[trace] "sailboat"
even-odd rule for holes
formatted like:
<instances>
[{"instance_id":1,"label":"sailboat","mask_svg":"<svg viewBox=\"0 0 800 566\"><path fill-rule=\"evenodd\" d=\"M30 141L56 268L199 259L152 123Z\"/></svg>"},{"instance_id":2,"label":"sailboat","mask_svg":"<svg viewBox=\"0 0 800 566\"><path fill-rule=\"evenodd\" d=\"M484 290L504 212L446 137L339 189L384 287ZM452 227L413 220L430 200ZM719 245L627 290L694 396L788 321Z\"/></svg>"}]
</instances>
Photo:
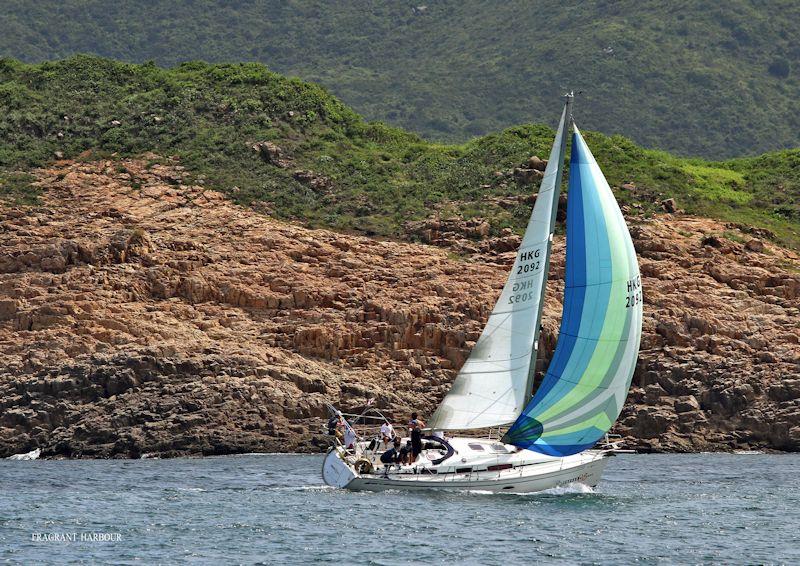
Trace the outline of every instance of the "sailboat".
<instances>
[{"instance_id":1,"label":"sailboat","mask_svg":"<svg viewBox=\"0 0 800 566\"><path fill-rule=\"evenodd\" d=\"M477 343L429 422L423 451L412 465L380 464L381 444L363 439L346 446L340 444L331 449L323 462L323 478L328 485L357 490L418 489L481 490L516 493L534 492L575 483L596 486L610 456L620 449L618 443L609 443L607 434L622 410L636 365L642 328L642 289L637 259L628 228L610 187L572 117L573 95L568 93L535 204L511 272ZM535 365L539 348L542 312L569 130L572 134L567 201L565 286L561 324L555 351L540 386L534 390ZM472 429L504 429L504 434L486 438L455 435Z\"/></svg>"}]
</instances>

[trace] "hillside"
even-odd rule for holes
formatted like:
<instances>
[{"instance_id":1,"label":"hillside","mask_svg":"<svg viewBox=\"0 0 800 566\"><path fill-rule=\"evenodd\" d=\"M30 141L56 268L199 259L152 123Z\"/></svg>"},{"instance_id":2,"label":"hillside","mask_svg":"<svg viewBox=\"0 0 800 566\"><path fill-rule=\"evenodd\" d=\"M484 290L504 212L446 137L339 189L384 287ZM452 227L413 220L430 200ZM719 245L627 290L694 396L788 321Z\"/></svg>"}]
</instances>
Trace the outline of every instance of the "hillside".
<instances>
[{"instance_id":1,"label":"hillside","mask_svg":"<svg viewBox=\"0 0 800 566\"><path fill-rule=\"evenodd\" d=\"M30 172L39 191L39 206L0 206L0 457L41 447L45 456L112 457L322 449L328 442L319 432L324 422L326 400L349 410L361 410L370 398L400 423L412 409L430 415L477 337L514 258L515 235L479 238L469 252L468 223L435 227L440 247L347 235L278 221L227 201L221 193L185 182L185 171L175 158L156 163L150 154L140 159L104 159L88 162L61 161ZM616 430L642 450L800 449L799 255L708 219L664 214L629 222L640 260L645 296L644 337L633 386ZM559 235L554 244L552 288L544 312L543 361L552 355L559 319L565 243ZM724 231L745 244L718 236Z\"/></svg>"},{"instance_id":2,"label":"hillside","mask_svg":"<svg viewBox=\"0 0 800 566\"><path fill-rule=\"evenodd\" d=\"M132 157L148 151L180 158L187 182L206 183L238 202L285 219L372 235L408 237L404 224L434 215L440 219L480 217L488 221L490 234L497 236L505 229L521 230L529 214L528 197L535 192L538 171L529 166L530 155L547 156L554 132L545 125L522 125L459 145L438 145L384 124L366 122L319 86L275 74L258 64L216 65L191 62L169 70L152 65L132 65L81 55L59 62L28 65L9 59L0 59L0 195L19 203L36 203L37 192L27 171L57 158L95 159L113 154ZM587 133L588 142L620 200L631 214L647 216L663 210L662 201L674 199L674 208L738 225L791 247L800 247L800 150L791 150L722 162L683 159L661 152L641 149L623 137ZM547 113L554 121L560 109L557 99Z\"/></svg>"},{"instance_id":3,"label":"hillside","mask_svg":"<svg viewBox=\"0 0 800 566\"><path fill-rule=\"evenodd\" d=\"M93 0L41 1L6 0L0 13L0 55L35 62L86 52L134 62L152 60L169 67L196 58L215 62L258 61L277 71L321 83L369 119L381 119L438 140L461 141L521 123L550 121L559 96L567 87L583 91L577 106L579 123L586 129L627 136L647 147L720 159L800 146L800 4L791 0L733 0L722 3L687 0L671 3L629 0L596 2L453 0L430 2L325 2L321 0L226 2L187 0L110 3Z\"/></svg>"}]
</instances>

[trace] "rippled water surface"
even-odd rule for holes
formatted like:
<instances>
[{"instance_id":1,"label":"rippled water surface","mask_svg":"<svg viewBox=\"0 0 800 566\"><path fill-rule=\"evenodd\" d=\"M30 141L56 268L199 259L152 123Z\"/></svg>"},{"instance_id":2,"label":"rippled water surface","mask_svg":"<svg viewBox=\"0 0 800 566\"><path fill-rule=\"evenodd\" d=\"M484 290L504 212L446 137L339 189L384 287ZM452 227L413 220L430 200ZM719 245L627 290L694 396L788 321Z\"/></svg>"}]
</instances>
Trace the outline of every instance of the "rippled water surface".
<instances>
[{"instance_id":1,"label":"rippled water surface","mask_svg":"<svg viewBox=\"0 0 800 566\"><path fill-rule=\"evenodd\" d=\"M0 562L23 563L255 563L471 563L475 564L590 563L800 563L800 456L796 455L623 455L610 460L603 482L593 492L579 487L532 495L456 493L357 493L324 488L320 477L321 455L254 455L199 459L120 461L0 461ZM119 539L106 542L80 541L93 533L108 533ZM59 538L74 533L75 541L33 539Z\"/></svg>"}]
</instances>

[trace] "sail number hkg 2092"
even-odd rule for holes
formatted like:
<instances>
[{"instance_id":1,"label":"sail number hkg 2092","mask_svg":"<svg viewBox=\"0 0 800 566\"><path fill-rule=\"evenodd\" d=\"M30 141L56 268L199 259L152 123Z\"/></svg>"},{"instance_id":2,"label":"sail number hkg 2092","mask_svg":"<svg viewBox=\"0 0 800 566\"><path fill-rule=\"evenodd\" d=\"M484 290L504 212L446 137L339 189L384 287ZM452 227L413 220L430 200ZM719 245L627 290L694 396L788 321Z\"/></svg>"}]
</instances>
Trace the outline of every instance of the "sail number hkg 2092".
<instances>
[{"instance_id":1,"label":"sail number hkg 2092","mask_svg":"<svg viewBox=\"0 0 800 566\"><path fill-rule=\"evenodd\" d=\"M533 279L518 281L513 283L512 290L514 294L509 296L508 300L508 304L517 304L528 301L537 297L540 290ZM535 250L520 252L517 268L515 274L518 275L532 274L541 268L541 248Z\"/></svg>"},{"instance_id":2,"label":"sail number hkg 2092","mask_svg":"<svg viewBox=\"0 0 800 566\"><path fill-rule=\"evenodd\" d=\"M641 278L639 274L636 277L627 281L627 285L626 308L634 307L642 302L641 283Z\"/></svg>"},{"instance_id":3,"label":"sail number hkg 2092","mask_svg":"<svg viewBox=\"0 0 800 566\"><path fill-rule=\"evenodd\" d=\"M517 275L535 272L540 266L540 261L541 249L537 248L536 250L523 252L519 256L519 262L516 273Z\"/></svg>"}]
</instances>

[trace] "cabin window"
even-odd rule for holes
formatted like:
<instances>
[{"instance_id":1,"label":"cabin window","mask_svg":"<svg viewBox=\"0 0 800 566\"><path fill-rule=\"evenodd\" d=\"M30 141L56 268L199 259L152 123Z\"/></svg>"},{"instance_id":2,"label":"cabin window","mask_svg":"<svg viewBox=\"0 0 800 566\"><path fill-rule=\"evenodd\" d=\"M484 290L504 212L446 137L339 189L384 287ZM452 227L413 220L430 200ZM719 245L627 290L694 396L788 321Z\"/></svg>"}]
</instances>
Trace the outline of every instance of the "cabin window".
<instances>
[{"instance_id":1,"label":"cabin window","mask_svg":"<svg viewBox=\"0 0 800 566\"><path fill-rule=\"evenodd\" d=\"M463 468L458 468L456 469L456 473L468 473L472 472L472 467L461 467Z\"/></svg>"},{"instance_id":2,"label":"cabin window","mask_svg":"<svg viewBox=\"0 0 800 566\"><path fill-rule=\"evenodd\" d=\"M484 451L484 447L480 444L474 443L469 443L468 445L472 450L477 451Z\"/></svg>"},{"instance_id":3,"label":"cabin window","mask_svg":"<svg viewBox=\"0 0 800 566\"><path fill-rule=\"evenodd\" d=\"M504 444L498 443L496 443L491 445L492 451L498 453L504 453L502 454L508 453L508 451Z\"/></svg>"}]
</instances>

